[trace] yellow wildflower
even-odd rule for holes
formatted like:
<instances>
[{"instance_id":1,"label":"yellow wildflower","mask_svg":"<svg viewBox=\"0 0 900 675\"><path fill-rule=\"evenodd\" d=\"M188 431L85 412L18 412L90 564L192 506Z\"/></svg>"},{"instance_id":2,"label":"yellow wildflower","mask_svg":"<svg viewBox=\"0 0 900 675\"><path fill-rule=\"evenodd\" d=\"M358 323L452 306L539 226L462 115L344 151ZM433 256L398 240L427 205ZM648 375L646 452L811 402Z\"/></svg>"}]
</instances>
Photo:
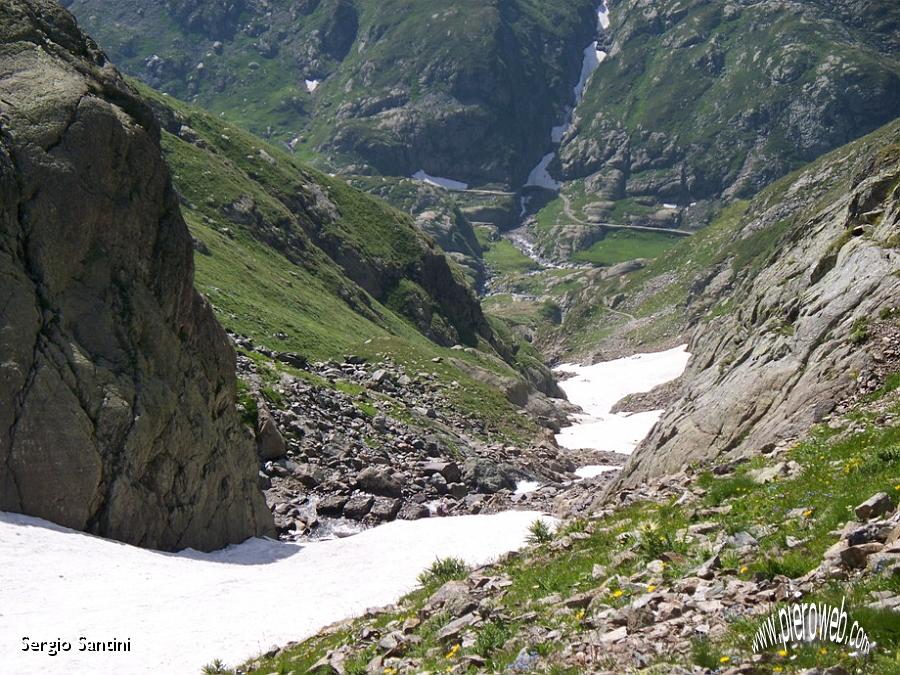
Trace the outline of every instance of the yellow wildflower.
<instances>
[{"instance_id":1,"label":"yellow wildflower","mask_svg":"<svg viewBox=\"0 0 900 675\"><path fill-rule=\"evenodd\" d=\"M579 622L580 621L585 617L585 611L586 610L582 609L576 613L576 618Z\"/></svg>"},{"instance_id":2,"label":"yellow wildflower","mask_svg":"<svg viewBox=\"0 0 900 675\"><path fill-rule=\"evenodd\" d=\"M749 568L745 565L741 567L739 571L740 574L746 574L749 570Z\"/></svg>"},{"instance_id":3,"label":"yellow wildflower","mask_svg":"<svg viewBox=\"0 0 900 675\"><path fill-rule=\"evenodd\" d=\"M722 656L719 660L720 663L725 664L729 663L731 659L730 658L729 656Z\"/></svg>"},{"instance_id":4,"label":"yellow wildflower","mask_svg":"<svg viewBox=\"0 0 900 675\"><path fill-rule=\"evenodd\" d=\"M827 648L823 647L822 646L819 650L819 654L824 655L828 653L828 652Z\"/></svg>"},{"instance_id":5,"label":"yellow wildflower","mask_svg":"<svg viewBox=\"0 0 900 675\"><path fill-rule=\"evenodd\" d=\"M457 643L452 646L446 655L445 658L449 660L454 658L460 649L460 644Z\"/></svg>"},{"instance_id":6,"label":"yellow wildflower","mask_svg":"<svg viewBox=\"0 0 900 675\"><path fill-rule=\"evenodd\" d=\"M808 518L813 514L813 510L812 509L808 509L803 512L803 517Z\"/></svg>"},{"instance_id":7,"label":"yellow wildflower","mask_svg":"<svg viewBox=\"0 0 900 675\"><path fill-rule=\"evenodd\" d=\"M618 598L622 597L624 593L621 589L617 589L611 593L612 597L617 598Z\"/></svg>"},{"instance_id":8,"label":"yellow wildflower","mask_svg":"<svg viewBox=\"0 0 900 675\"><path fill-rule=\"evenodd\" d=\"M773 668L773 672L779 673L783 672L783 667L781 666L776 666Z\"/></svg>"},{"instance_id":9,"label":"yellow wildflower","mask_svg":"<svg viewBox=\"0 0 900 675\"><path fill-rule=\"evenodd\" d=\"M651 593L655 591L657 587L656 586L651 584L647 586L647 592Z\"/></svg>"},{"instance_id":10,"label":"yellow wildflower","mask_svg":"<svg viewBox=\"0 0 900 675\"><path fill-rule=\"evenodd\" d=\"M782 657L787 657L788 654L787 650L783 649L782 649L778 651L778 655Z\"/></svg>"}]
</instances>

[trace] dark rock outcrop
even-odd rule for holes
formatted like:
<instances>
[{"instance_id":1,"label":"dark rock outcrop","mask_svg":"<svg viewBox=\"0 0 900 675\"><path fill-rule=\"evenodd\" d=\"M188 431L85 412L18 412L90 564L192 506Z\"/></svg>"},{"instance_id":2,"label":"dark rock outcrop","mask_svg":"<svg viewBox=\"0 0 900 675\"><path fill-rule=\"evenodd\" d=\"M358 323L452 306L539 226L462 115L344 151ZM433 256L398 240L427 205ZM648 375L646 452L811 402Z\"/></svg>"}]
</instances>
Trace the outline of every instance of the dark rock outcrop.
<instances>
[{"instance_id":1,"label":"dark rock outcrop","mask_svg":"<svg viewBox=\"0 0 900 675\"><path fill-rule=\"evenodd\" d=\"M192 240L181 216L159 148L159 131L153 116L66 11L50 0L5 0L0 7L0 509L21 512L126 542L164 550L191 547L208 550L271 531L271 519L258 488L253 448L236 415L234 355L208 304L193 288Z\"/></svg>"},{"instance_id":2,"label":"dark rock outcrop","mask_svg":"<svg viewBox=\"0 0 900 675\"><path fill-rule=\"evenodd\" d=\"M596 33L596 3L591 0L551 3L510 0L449 5L441 0L419 0L413 3L378 0L175 0L148 3L144 0L70 0L71 10L126 72L181 99L195 98L209 108L229 107L229 117L257 134L289 144L306 154L313 153L341 172L408 176L421 169L474 184L490 182L519 185L550 145L549 133L569 103L580 72L583 50ZM321 85L309 91L303 80L317 81ZM143 38L147 34L160 37L151 44Z\"/></svg>"}]
</instances>

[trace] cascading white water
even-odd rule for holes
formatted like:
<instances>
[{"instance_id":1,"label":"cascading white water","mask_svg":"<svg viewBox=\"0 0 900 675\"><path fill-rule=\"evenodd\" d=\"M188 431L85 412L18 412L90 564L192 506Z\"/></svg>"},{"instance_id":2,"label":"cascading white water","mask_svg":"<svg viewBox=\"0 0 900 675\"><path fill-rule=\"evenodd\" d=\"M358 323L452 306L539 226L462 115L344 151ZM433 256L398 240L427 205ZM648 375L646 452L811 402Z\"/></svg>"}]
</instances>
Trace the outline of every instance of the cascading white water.
<instances>
[{"instance_id":1,"label":"cascading white water","mask_svg":"<svg viewBox=\"0 0 900 675\"><path fill-rule=\"evenodd\" d=\"M584 93L591 77L607 56L606 52L598 49L598 41L596 40L585 47L580 78L573 91L574 97L574 104L567 107L562 124L553 127L550 132L551 143L558 146L571 127L573 112L583 99ZM552 177L548 170L549 165L555 157L557 151L555 150L543 157L536 167L531 171L524 187L538 187L558 192L562 185L559 181ZM597 8L597 32L605 31L609 26L609 9L605 3ZM527 212L527 203L523 200L522 207L523 217Z\"/></svg>"}]
</instances>

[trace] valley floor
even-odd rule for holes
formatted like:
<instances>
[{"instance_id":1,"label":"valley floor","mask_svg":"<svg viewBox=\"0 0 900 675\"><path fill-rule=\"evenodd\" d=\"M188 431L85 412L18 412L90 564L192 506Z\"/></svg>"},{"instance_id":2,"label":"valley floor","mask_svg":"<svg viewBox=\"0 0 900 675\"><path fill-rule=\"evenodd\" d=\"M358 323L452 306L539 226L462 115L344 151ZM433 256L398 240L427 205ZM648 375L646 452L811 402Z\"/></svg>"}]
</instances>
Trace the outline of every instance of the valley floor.
<instances>
[{"instance_id":1,"label":"valley floor","mask_svg":"<svg viewBox=\"0 0 900 675\"><path fill-rule=\"evenodd\" d=\"M802 440L777 445L765 457L686 468L679 474L618 493L614 502L593 510L587 518L568 520L555 533L531 527L531 546L519 555L476 570L454 569L427 579L423 588L363 619L344 622L308 641L246 665L235 672L258 674L300 672L340 673L515 672L671 675L803 672L807 675L862 673L885 675L900 673L900 512L897 508L900 423L900 398L895 375L881 390L845 406ZM781 635L776 617L775 642L754 652L754 638L767 619L794 603L826 603L847 611L847 625L861 627L869 641L869 654L839 639L808 642Z\"/></svg>"}]
</instances>

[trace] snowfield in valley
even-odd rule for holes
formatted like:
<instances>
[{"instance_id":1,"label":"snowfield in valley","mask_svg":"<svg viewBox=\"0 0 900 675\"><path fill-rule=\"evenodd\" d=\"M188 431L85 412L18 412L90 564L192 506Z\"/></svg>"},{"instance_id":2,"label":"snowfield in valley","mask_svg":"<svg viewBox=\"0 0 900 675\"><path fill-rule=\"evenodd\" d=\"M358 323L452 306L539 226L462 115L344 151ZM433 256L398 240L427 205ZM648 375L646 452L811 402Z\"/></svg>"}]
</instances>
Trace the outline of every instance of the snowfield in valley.
<instances>
[{"instance_id":1,"label":"snowfield in valley","mask_svg":"<svg viewBox=\"0 0 900 675\"><path fill-rule=\"evenodd\" d=\"M106 673L196 675L217 657L232 667L275 646L309 637L328 624L361 614L369 607L390 604L417 585L417 575L437 559L454 555L475 566L524 545L528 526L540 515L533 512L508 512L499 514L391 522L349 538L299 545L256 539L208 555L189 550L174 554L155 552L69 530L38 519L0 512L0 643L4 644L1 672L18 675L37 673L74 675ZM95 641L131 639L131 653L78 652L79 636ZM72 650L55 656L22 650L22 638L38 641L66 640L73 644Z\"/></svg>"},{"instance_id":2,"label":"snowfield in valley","mask_svg":"<svg viewBox=\"0 0 900 675\"><path fill-rule=\"evenodd\" d=\"M585 412L574 425L564 428L556 438L560 446L572 449L590 448L630 454L649 432L662 414L661 410L630 414L625 413L611 414L611 410L618 401L630 394L648 392L657 386L678 378L686 368L690 355L685 345L662 352L637 355L587 366L572 364L562 364L555 369L557 374L574 373L574 377L560 380L560 384L570 402L580 406Z\"/></svg>"},{"instance_id":3,"label":"snowfield in valley","mask_svg":"<svg viewBox=\"0 0 900 675\"><path fill-rule=\"evenodd\" d=\"M468 184L463 182L448 178L442 177L431 176L422 169L411 176L412 179L452 191L464 191L468 189Z\"/></svg>"}]
</instances>

